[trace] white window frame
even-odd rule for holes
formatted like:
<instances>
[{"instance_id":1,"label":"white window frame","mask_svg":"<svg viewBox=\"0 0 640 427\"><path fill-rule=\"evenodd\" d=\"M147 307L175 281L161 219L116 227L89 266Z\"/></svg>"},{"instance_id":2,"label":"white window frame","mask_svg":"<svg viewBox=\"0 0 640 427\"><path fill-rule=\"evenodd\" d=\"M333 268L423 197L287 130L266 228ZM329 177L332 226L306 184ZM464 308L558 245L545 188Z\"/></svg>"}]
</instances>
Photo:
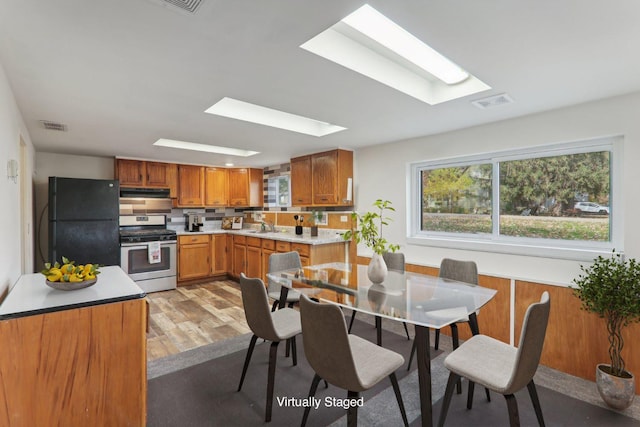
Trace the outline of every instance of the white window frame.
<instances>
[{"instance_id":1,"label":"white window frame","mask_svg":"<svg viewBox=\"0 0 640 427\"><path fill-rule=\"evenodd\" d=\"M592 260L597 256L610 254L614 248L617 252L624 252L624 229L622 209L623 139L620 135L583 141L547 145L475 155L416 162L407 164L407 240L410 244L468 250L473 250L531 256L587 261ZM499 162L584 153L595 151L610 151L611 180L610 195L610 241L604 242L532 238L528 237L504 236L499 234ZM421 172L425 170L470 165L470 164L492 163L493 167L492 174L492 224L493 230L491 234L478 234L439 232L421 230Z\"/></svg>"},{"instance_id":2,"label":"white window frame","mask_svg":"<svg viewBox=\"0 0 640 427\"><path fill-rule=\"evenodd\" d=\"M291 207L291 182L290 175L281 175L270 178L269 179L270 182L272 179L275 184L274 190L275 194L275 201L271 207ZM280 181L284 179L288 180L287 181L288 190L289 198L287 204L280 204L279 200L280 198Z\"/></svg>"}]
</instances>

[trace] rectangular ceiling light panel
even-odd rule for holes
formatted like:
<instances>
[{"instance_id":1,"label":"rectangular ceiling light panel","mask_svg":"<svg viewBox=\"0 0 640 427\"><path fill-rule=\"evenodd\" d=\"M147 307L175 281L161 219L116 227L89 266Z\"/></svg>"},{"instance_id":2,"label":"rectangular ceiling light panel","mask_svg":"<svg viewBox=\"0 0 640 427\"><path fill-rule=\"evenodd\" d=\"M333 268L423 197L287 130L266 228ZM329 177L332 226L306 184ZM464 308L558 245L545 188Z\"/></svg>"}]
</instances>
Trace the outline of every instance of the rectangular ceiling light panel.
<instances>
[{"instance_id":1,"label":"rectangular ceiling light panel","mask_svg":"<svg viewBox=\"0 0 640 427\"><path fill-rule=\"evenodd\" d=\"M432 105L486 90L491 88L468 73L439 53L368 5L364 5L360 8L333 26L300 46L302 48Z\"/></svg>"},{"instance_id":2,"label":"rectangular ceiling light panel","mask_svg":"<svg viewBox=\"0 0 640 427\"><path fill-rule=\"evenodd\" d=\"M293 114L269 108L226 97L204 111L207 113L245 121L282 129L319 137L340 131L347 128Z\"/></svg>"},{"instance_id":3,"label":"rectangular ceiling light panel","mask_svg":"<svg viewBox=\"0 0 640 427\"><path fill-rule=\"evenodd\" d=\"M211 145L177 140L164 139L160 139L153 144L153 145L157 146L182 149L205 152L228 155L243 157L247 157L260 153L255 151L245 150L228 147L215 146Z\"/></svg>"}]
</instances>

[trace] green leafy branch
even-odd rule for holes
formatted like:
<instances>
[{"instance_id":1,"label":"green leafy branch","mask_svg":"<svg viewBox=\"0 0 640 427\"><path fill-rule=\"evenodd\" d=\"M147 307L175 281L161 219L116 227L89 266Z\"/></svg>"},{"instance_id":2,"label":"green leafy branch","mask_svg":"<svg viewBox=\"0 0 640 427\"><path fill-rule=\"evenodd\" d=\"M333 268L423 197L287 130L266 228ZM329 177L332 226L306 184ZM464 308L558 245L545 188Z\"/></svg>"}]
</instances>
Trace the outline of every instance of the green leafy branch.
<instances>
[{"instance_id":1,"label":"green leafy branch","mask_svg":"<svg viewBox=\"0 0 640 427\"><path fill-rule=\"evenodd\" d=\"M382 235L383 226L388 224L392 219L385 215L385 211L396 211L392 206L392 202L387 200L377 199L373 205L379 211L369 212L361 215L356 212L351 213L352 220L357 224L357 229L348 230L342 235L345 240L353 239L358 243L363 243L376 253L381 255L386 252L394 252L398 250L400 246L396 244L389 243Z\"/></svg>"}]
</instances>

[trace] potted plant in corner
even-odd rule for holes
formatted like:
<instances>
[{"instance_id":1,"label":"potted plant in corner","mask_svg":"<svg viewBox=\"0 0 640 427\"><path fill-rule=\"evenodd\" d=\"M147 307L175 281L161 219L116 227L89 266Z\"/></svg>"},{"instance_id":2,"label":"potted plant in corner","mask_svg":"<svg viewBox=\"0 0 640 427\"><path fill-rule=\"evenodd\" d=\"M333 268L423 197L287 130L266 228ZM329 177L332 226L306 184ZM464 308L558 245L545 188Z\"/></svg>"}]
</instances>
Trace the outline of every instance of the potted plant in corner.
<instances>
[{"instance_id":1,"label":"potted plant in corner","mask_svg":"<svg viewBox=\"0 0 640 427\"><path fill-rule=\"evenodd\" d=\"M387 275L387 268L382 255L386 252L394 252L399 249L399 245L389 243L382 235L383 226L388 224L391 219L385 215L385 211L396 211L392 206L392 202L387 200L377 199L373 204L377 209L377 211L364 213L363 216L354 211L351 216L356 225L356 229L347 230L343 235L344 240L355 239L356 243L363 243L374 252L373 253L368 269L368 276L372 283L382 283Z\"/></svg>"},{"instance_id":2,"label":"potted plant in corner","mask_svg":"<svg viewBox=\"0 0 640 427\"><path fill-rule=\"evenodd\" d=\"M635 395L635 380L633 374L625 370L625 363L621 353L624 345L622 333L623 328L629 324L640 320L640 264L634 259L624 260L621 254L614 251L612 256L605 258L599 255L589 267L581 266L582 273L573 281L576 287L572 286L574 294L581 300L583 309L597 314L604 319L607 325L609 344L610 365L604 364L599 364L596 369L596 382L598 390L603 400L611 407L620 410L627 408L632 402Z\"/></svg>"}]
</instances>

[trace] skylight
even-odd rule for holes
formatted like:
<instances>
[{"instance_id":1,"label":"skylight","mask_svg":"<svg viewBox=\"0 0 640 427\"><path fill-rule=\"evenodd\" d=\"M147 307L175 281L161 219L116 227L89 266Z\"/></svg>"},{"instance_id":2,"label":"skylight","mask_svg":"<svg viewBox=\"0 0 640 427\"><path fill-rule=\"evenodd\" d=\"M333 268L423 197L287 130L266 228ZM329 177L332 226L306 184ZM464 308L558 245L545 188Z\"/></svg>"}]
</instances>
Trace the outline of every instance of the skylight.
<instances>
[{"instance_id":1,"label":"skylight","mask_svg":"<svg viewBox=\"0 0 640 427\"><path fill-rule=\"evenodd\" d=\"M370 6L366 4L331 27L300 46L302 48L432 105L483 91L491 88Z\"/></svg>"},{"instance_id":2,"label":"skylight","mask_svg":"<svg viewBox=\"0 0 640 427\"><path fill-rule=\"evenodd\" d=\"M244 150L228 147L215 146L211 145L177 140L163 139L158 139L153 145L157 146L182 149L205 152L228 155L243 157L247 157L260 153L255 151Z\"/></svg>"},{"instance_id":3,"label":"skylight","mask_svg":"<svg viewBox=\"0 0 640 427\"><path fill-rule=\"evenodd\" d=\"M344 130L347 128L293 114L257 105L231 98L225 97L205 111L207 113L264 125L319 137Z\"/></svg>"}]
</instances>

